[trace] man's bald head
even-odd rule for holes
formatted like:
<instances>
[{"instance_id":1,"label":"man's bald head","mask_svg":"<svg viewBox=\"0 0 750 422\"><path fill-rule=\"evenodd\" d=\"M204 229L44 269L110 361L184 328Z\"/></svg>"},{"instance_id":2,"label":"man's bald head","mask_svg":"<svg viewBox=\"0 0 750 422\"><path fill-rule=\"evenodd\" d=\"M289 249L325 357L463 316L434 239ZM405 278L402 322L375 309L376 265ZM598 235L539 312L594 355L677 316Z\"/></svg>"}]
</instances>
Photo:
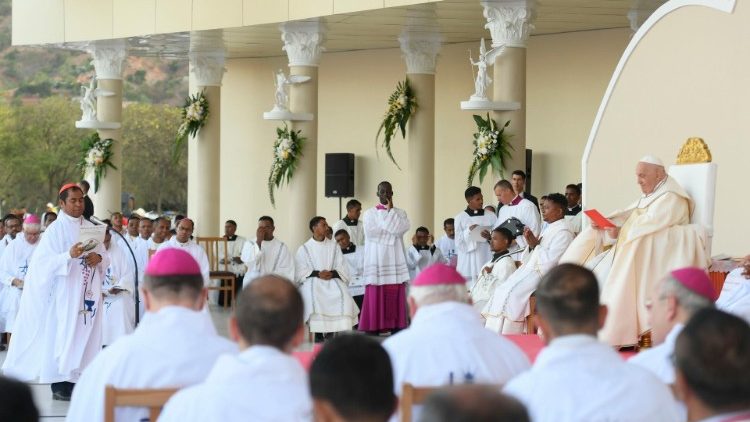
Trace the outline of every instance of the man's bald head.
<instances>
[{"instance_id":1,"label":"man's bald head","mask_svg":"<svg viewBox=\"0 0 750 422\"><path fill-rule=\"evenodd\" d=\"M650 194L655 190L658 184L666 178L666 171L663 165L653 162L639 161L636 167L636 172L637 182L644 194Z\"/></svg>"},{"instance_id":2,"label":"man's bald head","mask_svg":"<svg viewBox=\"0 0 750 422\"><path fill-rule=\"evenodd\" d=\"M304 323L303 318L304 307L302 298L297 288L287 279L273 275L267 275L254 279L240 294L235 312L235 317L240 336L249 345L267 345L282 350L286 350Z\"/></svg>"}]
</instances>

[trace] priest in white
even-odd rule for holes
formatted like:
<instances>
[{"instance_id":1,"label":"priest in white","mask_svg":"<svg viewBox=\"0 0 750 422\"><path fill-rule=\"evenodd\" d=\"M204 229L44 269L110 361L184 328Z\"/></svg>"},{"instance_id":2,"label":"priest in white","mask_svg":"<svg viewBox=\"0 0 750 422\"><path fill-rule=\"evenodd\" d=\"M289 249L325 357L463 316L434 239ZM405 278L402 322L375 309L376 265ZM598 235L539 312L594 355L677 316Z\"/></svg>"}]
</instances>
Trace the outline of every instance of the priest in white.
<instances>
[{"instance_id":1,"label":"priest in white","mask_svg":"<svg viewBox=\"0 0 750 422\"><path fill-rule=\"evenodd\" d=\"M345 262L346 262L350 278L349 285L349 292L357 305L358 309L361 309L365 291L365 286L363 282L362 277L364 258L364 246L358 246L350 241L349 233L345 229L341 229L334 233L334 238L341 249Z\"/></svg>"},{"instance_id":2,"label":"priest in white","mask_svg":"<svg viewBox=\"0 0 750 422\"><path fill-rule=\"evenodd\" d=\"M417 229L415 234L412 239L412 246L408 248L406 257L411 279L413 280L422 270L435 263L439 262L443 263L443 257L441 252L433 243L433 237L426 227L421 226Z\"/></svg>"},{"instance_id":3,"label":"priest in white","mask_svg":"<svg viewBox=\"0 0 750 422\"><path fill-rule=\"evenodd\" d=\"M236 345L224 338L217 335L212 323L200 310L205 306L207 292L204 285L200 267L193 257L183 249L167 248L158 251L152 258L147 268L143 288L143 297L147 312L140 324L132 334L123 337L99 353L96 358L82 375L74 391L67 417L68 421L102 421L104 417L104 400L105 386L111 385L117 388L149 389L156 388L180 388L196 384L203 381L218 358L224 354L233 354L237 352ZM115 421L138 421L147 418L147 409L117 406L115 413Z\"/></svg>"},{"instance_id":4,"label":"priest in white","mask_svg":"<svg viewBox=\"0 0 750 422\"><path fill-rule=\"evenodd\" d=\"M505 180L501 180L496 183L494 190L496 196L499 202L504 204L499 210L495 227L499 226L512 217L514 217L521 221L531 232L536 237L540 236L541 228L541 221L538 207L533 203L515 192L511 183ZM518 235L515 240L519 249L525 248L528 244L526 237ZM521 254L514 254L514 259L521 260ZM567 200L566 200L564 208L567 209Z\"/></svg>"},{"instance_id":5,"label":"priest in white","mask_svg":"<svg viewBox=\"0 0 750 422\"><path fill-rule=\"evenodd\" d=\"M128 252L123 249L122 244L113 239L110 231L115 229L110 226L106 233L104 243L110 258L110 263L105 275L102 291L104 298L102 330L102 345L107 346L113 343L117 338L131 333L135 327L135 301L134 297L135 287L134 281L135 273L132 263L132 259Z\"/></svg>"},{"instance_id":6,"label":"priest in white","mask_svg":"<svg viewBox=\"0 0 750 422\"><path fill-rule=\"evenodd\" d=\"M363 279L366 286L364 300L358 329L372 333L404 329L407 325L406 296L406 284L410 280L405 255L403 237L410 227L410 223L405 211L393 206L393 188L389 182L383 181L377 187L378 204L364 213L363 218L365 233L365 255L363 269Z\"/></svg>"},{"instance_id":7,"label":"priest in white","mask_svg":"<svg viewBox=\"0 0 750 422\"><path fill-rule=\"evenodd\" d=\"M4 251L8 246L15 238L17 234L21 231L22 225L21 221L16 215L10 214L2 220L3 229L1 233L3 234L2 239L0 239L0 257Z\"/></svg>"},{"instance_id":8,"label":"priest in white","mask_svg":"<svg viewBox=\"0 0 750 422\"><path fill-rule=\"evenodd\" d=\"M465 190L465 197L468 207L454 218L455 226L455 245L457 256L457 270L466 278L469 288L473 287L477 276L485 264L491 257L489 244L490 232L496 221L495 215L485 212L483 205L483 196L481 191L478 187L472 186ZM470 232L478 227L486 227L487 229L482 231L482 239L475 238Z\"/></svg>"},{"instance_id":9,"label":"priest in white","mask_svg":"<svg viewBox=\"0 0 750 422\"><path fill-rule=\"evenodd\" d=\"M183 218L179 223L176 230L176 235L169 240L162 243L158 250L170 248L181 249L187 252L198 262L204 282L205 287L209 285L209 275L210 269L207 255L204 248L191 239L194 228L194 222L188 218Z\"/></svg>"},{"instance_id":10,"label":"priest in white","mask_svg":"<svg viewBox=\"0 0 750 422\"><path fill-rule=\"evenodd\" d=\"M486 320L486 327L498 333L509 334L522 334L526 329L525 319L529 314L529 298L536 288L542 276L558 263L559 259L575 236L564 218L564 212L566 205L565 197L560 193L549 194L543 204L542 211L545 221L549 224L541 238L537 238L527 226L524 232L524 237L528 246L524 251L521 266L503 283L497 286L492 296L483 309L482 314Z\"/></svg>"},{"instance_id":11,"label":"priest in white","mask_svg":"<svg viewBox=\"0 0 750 422\"><path fill-rule=\"evenodd\" d=\"M343 219L336 222L332 228L334 234L340 230L346 230L349 234L352 243L363 248L365 240L363 223L360 218L362 211L362 205L357 199L351 199L346 203L347 214Z\"/></svg>"},{"instance_id":12,"label":"priest in white","mask_svg":"<svg viewBox=\"0 0 750 422\"><path fill-rule=\"evenodd\" d=\"M22 233L16 236L15 240L10 243L0 258L0 281L4 285L0 291L0 333L12 333L19 305L24 282L32 254L37 247L41 231L41 222L35 214L31 214L24 220Z\"/></svg>"},{"instance_id":13,"label":"priest in white","mask_svg":"<svg viewBox=\"0 0 750 422\"><path fill-rule=\"evenodd\" d=\"M228 264L230 270L237 278L239 287L240 286L247 268L241 260L241 256L246 240L245 238L236 234L237 228L237 223L233 220L227 220L225 224L225 233L223 237L227 240L227 256L224 256L224 251L220 249L220 260L222 264L224 263Z\"/></svg>"},{"instance_id":14,"label":"priest in white","mask_svg":"<svg viewBox=\"0 0 750 422\"><path fill-rule=\"evenodd\" d=\"M469 291L475 309L480 313L488 301L492 296L498 286L505 282L516 270L516 265L509 252L509 248L515 238L508 229L498 227L492 230L490 245L493 254L491 259L484 265L478 276L477 281Z\"/></svg>"},{"instance_id":15,"label":"priest in white","mask_svg":"<svg viewBox=\"0 0 750 422\"><path fill-rule=\"evenodd\" d=\"M246 242L245 243L241 253L241 259L247 268L247 271L244 285L246 285L255 278L267 274L275 274L291 280L295 279L294 259L285 243L273 235L275 230L274 220L268 216L262 216L258 222L258 227L256 231L256 238Z\"/></svg>"},{"instance_id":16,"label":"priest in white","mask_svg":"<svg viewBox=\"0 0 750 422\"><path fill-rule=\"evenodd\" d=\"M237 355L226 355L219 358L204 382L180 391L169 400L159 418L159 422L219 421L312 421L312 405L305 371L297 360L289 354L304 341L303 302L299 292L290 282L275 275L267 275L255 280L242 291L234 315L230 317L229 334L239 345L241 352Z\"/></svg>"},{"instance_id":17,"label":"priest in white","mask_svg":"<svg viewBox=\"0 0 750 422\"><path fill-rule=\"evenodd\" d=\"M723 285L720 296L716 303L717 308L741 317L750 323L750 254L744 258L744 259L741 267L733 270L728 274Z\"/></svg>"},{"instance_id":18,"label":"priest in white","mask_svg":"<svg viewBox=\"0 0 750 422\"><path fill-rule=\"evenodd\" d=\"M504 392L517 398L526 406L534 422L623 421L654 421L667 422L680 420L675 408L672 394L668 387L647 370L625 362L611 346L597 340L597 332L607 316L607 307L599 305L599 289L597 279L591 271L573 264L564 264L553 269L545 275L537 291L537 319L548 343L538 356L531 370L518 376L505 385Z\"/></svg>"},{"instance_id":19,"label":"priest in white","mask_svg":"<svg viewBox=\"0 0 750 422\"><path fill-rule=\"evenodd\" d=\"M702 229L690 224L694 203L680 185L667 174L661 160L652 156L645 156L637 164L635 173L642 194L640 198L624 210L611 214L609 218L615 226L606 230L595 225L581 232L560 261L576 263L593 269L602 284L602 300L617 317L609 319L601 334L602 339L613 345L636 345L641 335L651 328L647 320L646 298L652 289L651 285L673 269L690 266L705 268L711 263L705 253Z\"/></svg>"},{"instance_id":20,"label":"priest in white","mask_svg":"<svg viewBox=\"0 0 750 422\"><path fill-rule=\"evenodd\" d=\"M455 241L455 218L449 218L443 221L443 226L445 234L439 238L435 244L440 250L446 264L456 267L457 265L457 259Z\"/></svg>"},{"instance_id":21,"label":"priest in white","mask_svg":"<svg viewBox=\"0 0 750 422\"><path fill-rule=\"evenodd\" d=\"M296 281L304 300L305 309L304 314L304 320L307 324L311 333L325 334L351 330L353 326L357 324L359 310L348 290L349 274L348 267L336 242L325 237L329 227L324 217L317 216L310 220L309 226L313 236L299 248L295 257Z\"/></svg>"},{"instance_id":22,"label":"priest in white","mask_svg":"<svg viewBox=\"0 0 750 422\"><path fill-rule=\"evenodd\" d=\"M65 184L59 192L60 217L47 229L30 261L15 325L13 338L3 368L6 375L25 381L37 380L41 383L52 383L53 399L68 400L73 387L81 373L101 349L102 289L103 278L109 265L108 255L102 243L87 251L79 240L80 228L91 227L92 223L82 217L84 206L83 192L76 184Z\"/></svg>"}]
</instances>

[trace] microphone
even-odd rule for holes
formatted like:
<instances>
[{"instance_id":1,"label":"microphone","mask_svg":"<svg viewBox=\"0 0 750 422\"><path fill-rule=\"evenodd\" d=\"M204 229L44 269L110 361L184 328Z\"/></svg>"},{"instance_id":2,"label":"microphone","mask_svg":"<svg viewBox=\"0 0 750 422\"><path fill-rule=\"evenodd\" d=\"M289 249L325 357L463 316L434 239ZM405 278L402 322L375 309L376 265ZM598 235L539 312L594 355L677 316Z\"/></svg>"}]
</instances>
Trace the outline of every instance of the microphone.
<instances>
[{"instance_id":1,"label":"microphone","mask_svg":"<svg viewBox=\"0 0 750 422\"><path fill-rule=\"evenodd\" d=\"M108 225L96 217L95 216L91 216L88 220L96 225Z\"/></svg>"}]
</instances>

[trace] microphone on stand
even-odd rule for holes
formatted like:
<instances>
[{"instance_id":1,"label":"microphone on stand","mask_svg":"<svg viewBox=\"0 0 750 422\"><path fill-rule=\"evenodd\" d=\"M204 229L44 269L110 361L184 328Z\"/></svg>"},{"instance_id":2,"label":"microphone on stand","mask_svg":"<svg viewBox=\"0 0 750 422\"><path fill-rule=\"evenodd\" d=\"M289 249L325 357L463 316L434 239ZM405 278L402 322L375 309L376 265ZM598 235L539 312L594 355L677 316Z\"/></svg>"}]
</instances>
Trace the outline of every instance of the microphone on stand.
<instances>
[{"instance_id":1,"label":"microphone on stand","mask_svg":"<svg viewBox=\"0 0 750 422\"><path fill-rule=\"evenodd\" d=\"M127 247L133 260L135 270L134 274L135 288L134 296L135 300L135 325L137 326L139 322L140 299L139 294L138 264L134 253L129 243L122 234L113 228L107 228L112 233L116 233L123 241L123 242ZM93 223L97 225L108 225L96 217L91 216L89 220Z\"/></svg>"}]
</instances>

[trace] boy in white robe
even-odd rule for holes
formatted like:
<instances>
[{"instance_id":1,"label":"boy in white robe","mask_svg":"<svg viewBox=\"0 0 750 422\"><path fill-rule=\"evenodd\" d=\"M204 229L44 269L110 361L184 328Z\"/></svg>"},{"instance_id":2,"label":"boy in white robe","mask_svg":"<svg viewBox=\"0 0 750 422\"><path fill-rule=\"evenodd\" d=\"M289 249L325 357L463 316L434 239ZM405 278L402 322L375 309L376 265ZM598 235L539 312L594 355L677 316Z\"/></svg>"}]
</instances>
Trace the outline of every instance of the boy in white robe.
<instances>
[{"instance_id":1,"label":"boy in white robe","mask_svg":"<svg viewBox=\"0 0 750 422\"><path fill-rule=\"evenodd\" d=\"M418 227L412 239L413 245L407 249L407 263L412 281L423 269L437 262L443 262L443 257L441 252L433 243L434 238L426 227Z\"/></svg>"},{"instance_id":2,"label":"boy in white robe","mask_svg":"<svg viewBox=\"0 0 750 422\"><path fill-rule=\"evenodd\" d=\"M82 217L84 207L83 192L76 184L66 184L59 190L60 217L49 226L31 258L15 324L13 337L3 368L5 374L26 381L37 380L41 383L52 383L53 400L69 400L74 385L81 373L101 349L101 290L104 275L109 264L108 255L102 244L97 244L93 249L85 250L83 244L78 241L80 229L94 225Z\"/></svg>"},{"instance_id":3,"label":"boy in white robe","mask_svg":"<svg viewBox=\"0 0 750 422\"><path fill-rule=\"evenodd\" d=\"M293 281L295 277L294 259L285 243L283 242L274 235L275 228L274 221L270 216L261 216L258 222L258 227L256 231L256 238L246 242L245 243L241 253L241 259L247 268L246 277L248 281L242 284L246 286L251 280L262 275L271 274L275 274Z\"/></svg>"},{"instance_id":4,"label":"boy in white robe","mask_svg":"<svg viewBox=\"0 0 750 422\"><path fill-rule=\"evenodd\" d=\"M158 250L160 251L169 248L182 249L189 253L199 264L204 281L204 285L208 286L210 281L209 276L210 269L208 259L205 250L192 239L192 235L194 228L194 222L188 218L182 218L179 223L176 230L176 235L169 240L162 243Z\"/></svg>"},{"instance_id":5,"label":"boy in white robe","mask_svg":"<svg viewBox=\"0 0 750 422\"><path fill-rule=\"evenodd\" d=\"M18 235L15 240L10 243L0 259L0 281L4 286L0 292L0 333L12 333L19 305L24 282L32 254L37 247L41 231L40 219L31 213L24 221L22 234Z\"/></svg>"},{"instance_id":6,"label":"boy in white robe","mask_svg":"<svg viewBox=\"0 0 750 422\"><path fill-rule=\"evenodd\" d=\"M135 319L134 280L135 274L131 258L127 252L123 250L121 244L112 239L110 231L115 229L109 227L105 236L105 245L110 257L110 263L105 275L102 291L104 295L104 313L102 327L102 344L107 347L118 338L131 333L135 327Z\"/></svg>"},{"instance_id":7,"label":"boy in white robe","mask_svg":"<svg viewBox=\"0 0 750 422\"><path fill-rule=\"evenodd\" d=\"M439 238L435 244L440 250L446 264L456 267L457 263L455 240L455 233L454 218L449 218L443 221L443 226L445 234Z\"/></svg>"},{"instance_id":8,"label":"boy in white robe","mask_svg":"<svg viewBox=\"0 0 750 422\"><path fill-rule=\"evenodd\" d=\"M607 308L599 303L599 286L596 278L590 270L571 264L563 264L549 271L544 277L537 290L537 319L548 343L538 356L532 368L505 384L504 392L517 398L526 405L534 422L621 421L656 421L667 422L679 420L669 388L647 370L626 363L612 347L597 340L597 331L602 327L607 316Z\"/></svg>"},{"instance_id":9,"label":"boy in white robe","mask_svg":"<svg viewBox=\"0 0 750 422\"><path fill-rule=\"evenodd\" d=\"M731 271L727 276L723 285L719 298L716 302L717 308L741 317L750 323L750 255L744 258L742 266Z\"/></svg>"},{"instance_id":10,"label":"boy in white robe","mask_svg":"<svg viewBox=\"0 0 750 422\"><path fill-rule=\"evenodd\" d=\"M495 215L485 212L483 208L483 196L481 191L478 187L472 186L465 190L465 198L467 202L467 208L455 217L455 244L457 256L457 270L466 278L469 289L474 285L477 275L491 256L488 240L490 239L490 230L495 225L496 219ZM478 226L489 228L482 231L483 240L473 238L470 232Z\"/></svg>"},{"instance_id":11,"label":"boy in white robe","mask_svg":"<svg viewBox=\"0 0 750 422\"><path fill-rule=\"evenodd\" d=\"M357 199L351 199L346 203L347 214L343 219L336 222L332 227L334 234L340 230L346 230L349 234L351 242L358 246L363 247L365 240L363 223L360 218L362 211L362 205Z\"/></svg>"},{"instance_id":12,"label":"boy in white robe","mask_svg":"<svg viewBox=\"0 0 750 422\"><path fill-rule=\"evenodd\" d=\"M295 256L296 281L305 303L304 321L308 324L310 332L315 334L316 341L321 341L332 336L335 332L351 330L356 323L359 310L348 290L349 272L340 249L335 241L327 239L326 234L329 227L324 217L315 216L310 222L309 226L313 236L299 248Z\"/></svg>"},{"instance_id":13,"label":"boy in white robe","mask_svg":"<svg viewBox=\"0 0 750 422\"><path fill-rule=\"evenodd\" d=\"M523 236L528 246L524 252L522 264L505 282L497 286L490 299L482 310L482 314L486 320L486 327L498 333L507 334L521 334L526 330L525 321L530 311L528 302L531 295L536 288L542 276L550 269L555 266L575 236L564 219L565 199L561 193L548 194L542 210L545 219L549 224L542 237L537 238L529 227L526 227Z\"/></svg>"},{"instance_id":14,"label":"boy in white robe","mask_svg":"<svg viewBox=\"0 0 750 422\"><path fill-rule=\"evenodd\" d=\"M498 227L493 229L490 241L490 246L493 253L492 257L483 267L474 285L469 291L475 309L480 313L487 302L494 293L497 286L505 282L516 269L516 265L508 249L513 241L514 237L508 229Z\"/></svg>"},{"instance_id":15,"label":"boy in white robe","mask_svg":"<svg viewBox=\"0 0 750 422\"><path fill-rule=\"evenodd\" d=\"M362 277L364 259L363 246L358 246L350 241L349 233L345 229L340 229L335 233L334 238L341 249L343 255L348 267L350 277L349 286L349 292L357 305L358 308L361 309L365 291L365 286L363 282Z\"/></svg>"},{"instance_id":16,"label":"boy in white robe","mask_svg":"<svg viewBox=\"0 0 750 422\"><path fill-rule=\"evenodd\" d=\"M143 286L143 297L147 312L140 324L132 334L123 337L100 352L96 358L82 375L73 395L67 418L71 421L102 421L104 417L104 400L105 386L111 385L117 388L151 389L156 388L180 388L203 382L219 355L236 353L237 347L232 342L217 335L212 323L201 311L205 307L207 291L204 286L201 269L193 257L183 249L167 248L158 251L152 258L147 268ZM117 407L115 411L115 421L138 421L147 417L147 409L128 407Z\"/></svg>"},{"instance_id":17,"label":"boy in white robe","mask_svg":"<svg viewBox=\"0 0 750 422\"><path fill-rule=\"evenodd\" d=\"M240 346L240 354L222 356L216 362L204 382L180 391L169 400L159 418L159 422L220 421L311 421L312 406L307 383L307 375L297 359L289 354L304 341L303 301L295 286L287 280L275 275L266 275L256 279L243 290L229 324L230 335Z\"/></svg>"},{"instance_id":18,"label":"boy in white robe","mask_svg":"<svg viewBox=\"0 0 750 422\"><path fill-rule=\"evenodd\" d=\"M498 200L504 205L498 212L497 220L494 226L499 226L512 217L514 217L521 221L531 232L535 236L539 237L541 230L540 216L539 209L535 204L519 195L515 191L511 183L505 180L501 180L496 183L494 190ZM524 236L518 236L515 240L520 249L525 248L528 244ZM513 258L520 261L521 255L516 253ZM567 205L567 200L563 206L564 210Z\"/></svg>"}]
</instances>

